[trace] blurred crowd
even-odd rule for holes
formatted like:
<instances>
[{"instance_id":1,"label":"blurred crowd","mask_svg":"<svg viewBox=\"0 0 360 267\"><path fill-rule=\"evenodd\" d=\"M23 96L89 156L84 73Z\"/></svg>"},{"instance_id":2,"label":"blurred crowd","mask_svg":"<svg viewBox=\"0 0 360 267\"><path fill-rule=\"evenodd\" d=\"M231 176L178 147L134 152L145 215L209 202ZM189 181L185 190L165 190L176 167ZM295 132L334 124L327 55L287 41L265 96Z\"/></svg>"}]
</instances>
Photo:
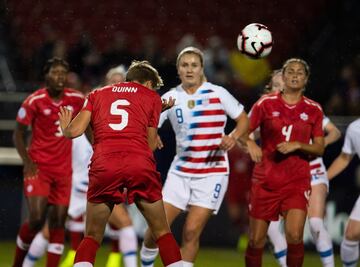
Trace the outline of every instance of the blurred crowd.
<instances>
[{"instance_id":1,"label":"blurred crowd","mask_svg":"<svg viewBox=\"0 0 360 267\"><path fill-rule=\"evenodd\" d=\"M248 110L259 96L268 80L272 68L276 69L278 63L271 62L271 55L268 59L254 60L248 59L237 51L236 47L228 48L220 36L215 35L208 38L206 44L201 44L193 34L186 34L175 44L164 47L155 35L145 35L136 47L130 43L127 34L123 32L115 32L107 46L102 49L98 48L94 39L87 31L79 30L74 42L70 43L60 38L57 33L51 26L44 24L41 28L43 39L42 45L26 52L18 52L16 56L16 67L13 72L16 80L27 82L35 84L42 80L42 69L47 59L55 56L67 59L70 64L72 72L69 77L69 86L81 90L87 91L103 84L103 78L108 69L121 64L127 67L134 60L147 60L157 67L165 82L165 85L160 92L161 94L177 84L178 80L175 65L177 53L185 47L191 45L201 48L205 54L205 73L209 81L221 85L230 90L232 94L243 102ZM360 54L341 68L333 86L326 91L327 99L321 103L327 115L351 115L355 116L360 114L360 105L358 105L360 98L359 78L360 74ZM30 88L21 88L17 87L19 91L28 90Z\"/></svg>"}]
</instances>

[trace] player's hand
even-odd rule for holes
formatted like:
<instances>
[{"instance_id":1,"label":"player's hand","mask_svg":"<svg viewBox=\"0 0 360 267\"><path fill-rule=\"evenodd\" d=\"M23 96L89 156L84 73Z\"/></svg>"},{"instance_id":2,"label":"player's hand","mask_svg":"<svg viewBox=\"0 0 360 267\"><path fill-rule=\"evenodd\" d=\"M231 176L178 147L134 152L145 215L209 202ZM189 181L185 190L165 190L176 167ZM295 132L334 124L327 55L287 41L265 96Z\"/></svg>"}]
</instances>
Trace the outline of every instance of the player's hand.
<instances>
[{"instance_id":1,"label":"player's hand","mask_svg":"<svg viewBox=\"0 0 360 267\"><path fill-rule=\"evenodd\" d=\"M250 138L247 142L247 149L250 156L253 161L257 163L261 162L262 158L262 150L256 143L256 142L251 139Z\"/></svg>"},{"instance_id":2,"label":"player's hand","mask_svg":"<svg viewBox=\"0 0 360 267\"><path fill-rule=\"evenodd\" d=\"M164 146L164 145L159 135L157 135L157 147L159 150L163 148Z\"/></svg>"},{"instance_id":3,"label":"player's hand","mask_svg":"<svg viewBox=\"0 0 360 267\"><path fill-rule=\"evenodd\" d=\"M24 161L24 166L23 171L24 179L35 179L37 176L38 171L37 166L33 161L29 159L29 160Z\"/></svg>"},{"instance_id":4,"label":"player's hand","mask_svg":"<svg viewBox=\"0 0 360 267\"><path fill-rule=\"evenodd\" d=\"M60 112L58 113L59 117L60 126L62 131L63 132L70 123L72 119L73 112L65 107L60 106Z\"/></svg>"},{"instance_id":5,"label":"player's hand","mask_svg":"<svg viewBox=\"0 0 360 267\"><path fill-rule=\"evenodd\" d=\"M236 144L236 140L232 137L228 135L224 135L222 138L221 142L219 146L220 149L227 151L234 147Z\"/></svg>"},{"instance_id":6,"label":"player's hand","mask_svg":"<svg viewBox=\"0 0 360 267\"><path fill-rule=\"evenodd\" d=\"M162 112L168 109L169 109L174 106L175 102L175 99L174 99L170 96L168 100L166 99L162 99Z\"/></svg>"},{"instance_id":7,"label":"player's hand","mask_svg":"<svg viewBox=\"0 0 360 267\"><path fill-rule=\"evenodd\" d=\"M280 143L277 145L277 149L280 153L285 154L285 155L293 152L299 149L300 147L300 143L295 141L296 142L284 142Z\"/></svg>"}]
</instances>

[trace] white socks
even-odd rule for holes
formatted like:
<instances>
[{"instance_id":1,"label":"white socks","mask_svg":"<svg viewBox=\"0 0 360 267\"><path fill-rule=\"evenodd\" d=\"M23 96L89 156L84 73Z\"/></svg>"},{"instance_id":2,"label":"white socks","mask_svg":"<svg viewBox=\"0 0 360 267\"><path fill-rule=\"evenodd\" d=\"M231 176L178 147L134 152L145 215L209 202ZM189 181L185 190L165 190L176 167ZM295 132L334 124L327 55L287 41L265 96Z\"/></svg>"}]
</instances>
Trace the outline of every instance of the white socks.
<instances>
[{"instance_id":1,"label":"white socks","mask_svg":"<svg viewBox=\"0 0 360 267\"><path fill-rule=\"evenodd\" d=\"M323 267L334 267L334 259L332 241L330 236L326 228L325 227L323 219L318 217L311 217L309 220L309 224L311 233L315 242L317 250L320 254L321 260Z\"/></svg>"},{"instance_id":2,"label":"white socks","mask_svg":"<svg viewBox=\"0 0 360 267\"><path fill-rule=\"evenodd\" d=\"M341 255L341 259L343 263L343 266L350 267L356 267L357 265L358 260L359 256L359 243L358 241L354 241L348 240L345 238L344 238L341 244L340 255Z\"/></svg>"},{"instance_id":3,"label":"white socks","mask_svg":"<svg viewBox=\"0 0 360 267\"><path fill-rule=\"evenodd\" d=\"M281 230L282 226L281 220L277 220L279 221L271 221L269 225L268 231L268 235L270 240L273 245L274 249L274 255L276 259L281 267L286 267L287 242L286 241L284 234Z\"/></svg>"},{"instance_id":4,"label":"white socks","mask_svg":"<svg viewBox=\"0 0 360 267\"><path fill-rule=\"evenodd\" d=\"M44 254L47 248L48 244L48 240L44 238L44 237L41 231L40 231L35 237L32 242L22 266L25 267L31 267L35 266L36 261L38 261Z\"/></svg>"},{"instance_id":5,"label":"white socks","mask_svg":"<svg viewBox=\"0 0 360 267\"><path fill-rule=\"evenodd\" d=\"M152 267L154 266L154 262L159 252L159 249L157 248L146 248L143 243L140 251L141 263L141 267ZM174 264L176 264L175 262ZM181 264L180 266L182 266Z\"/></svg>"},{"instance_id":6,"label":"white socks","mask_svg":"<svg viewBox=\"0 0 360 267\"><path fill-rule=\"evenodd\" d=\"M91 263L87 262L77 262L79 263L75 263L73 267L93 267L93 265Z\"/></svg>"},{"instance_id":7,"label":"white socks","mask_svg":"<svg viewBox=\"0 0 360 267\"><path fill-rule=\"evenodd\" d=\"M138 249L137 237L133 226L129 226L123 228L118 231L119 233L119 247L120 251L123 255L124 266L127 267L137 267L137 247Z\"/></svg>"}]
</instances>

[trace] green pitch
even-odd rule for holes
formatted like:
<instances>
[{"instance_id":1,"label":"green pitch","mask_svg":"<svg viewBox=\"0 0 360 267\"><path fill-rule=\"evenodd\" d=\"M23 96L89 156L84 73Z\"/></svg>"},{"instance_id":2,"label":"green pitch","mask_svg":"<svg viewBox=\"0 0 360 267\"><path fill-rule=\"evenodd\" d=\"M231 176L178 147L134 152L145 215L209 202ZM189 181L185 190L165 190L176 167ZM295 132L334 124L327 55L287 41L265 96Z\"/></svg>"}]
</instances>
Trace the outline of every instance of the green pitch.
<instances>
[{"instance_id":1,"label":"green pitch","mask_svg":"<svg viewBox=\"0 0 360 267\"><path fill-rule=\"evenodd\" d=\"M220 248L201 248L195 266L202 267L244 267L244 257L243 253L240 253L235 250ZM0 242L0 267L10 267L15 248L14 241L9 241L5 242ZM307 252L305 256L304 267L318 267L322 266L320 262L319 257L316 253ZM100 249L98 252L95 267L104 267L106 262L107 256L109 252L109 246L105 244ZM266 253L263 258L263 267L279 267L271 254ZM162 265L159 259L158 259L154 267L161 267ZM340 260L338 256L336 258L336 266L341 266ZM45 265L45 261L43 260L36 265L38 267Z\"/></svg>"}]
</instances>

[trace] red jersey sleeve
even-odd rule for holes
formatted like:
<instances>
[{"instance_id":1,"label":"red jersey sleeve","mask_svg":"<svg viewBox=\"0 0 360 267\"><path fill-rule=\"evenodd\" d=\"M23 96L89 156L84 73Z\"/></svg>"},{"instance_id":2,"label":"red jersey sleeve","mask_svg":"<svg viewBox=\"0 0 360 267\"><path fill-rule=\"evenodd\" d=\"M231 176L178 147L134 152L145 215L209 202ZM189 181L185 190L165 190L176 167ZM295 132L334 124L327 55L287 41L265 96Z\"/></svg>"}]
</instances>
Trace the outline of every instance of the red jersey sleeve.
<instances>
[{"instance_id":1,"label":"red jersey sleeve","mask_svg":"<svg viewBox=\"0 0 360 267\"><path fill-rule=\"evenodd\" d=\"M312 137L320 137L324 136L323 127L322 123L323 119L324 116L322 111L319 108L315 114L315 117L314 126L312 130Z\"/></svg>"},{"instance_id":2,"label":"red jersey sleeve","mask_svg":"<svg viewBox=\"0 0 360 267\"><path fill-rule=\"evenodd\" d=\"M89 94L86 98L84 102L83 106L81 110L86 110L92 112L93 108L94 98L94 93L96 92L93 92Z\"/></svg>"},{"instance_id":3,"label":"red jersey sleeve","mask_svg":"<svg viewBox=\"0 0 360 267\"><path fill-rule=\"evenodd\" d=\"M154 101L153 110L152 114L150 118L148 127L158 128L156 127L158 127L160 115L162 107L162 103L160 97L158 95L154 97Z\"/></svg>"},{"instance_id":4,"label":"red jersey sleeve","mask_svg":"<svg viewBox=\"0 0 360 267\"><path fill-rule=\"evenodd\" d=\"M18 111L16 119L16 121L20 123L25 125L29 125L33 123L32 122L35 116L36 110L35 104L30 102L29 99L25 100Z\"/></svg>"},{"instance_id":5,"label":"red jersey sleeve","mask_svg":"<svg viewBox=\"0 0 360 267\"><path fill-rule=\"evenodd\" d=\"M249 131L252 132L258 128L261 123L263 119L263 106L262 108L261 102L256 102L253 106L249 114L250 116L250 122Z\"/></svg>"}]
</instances>

